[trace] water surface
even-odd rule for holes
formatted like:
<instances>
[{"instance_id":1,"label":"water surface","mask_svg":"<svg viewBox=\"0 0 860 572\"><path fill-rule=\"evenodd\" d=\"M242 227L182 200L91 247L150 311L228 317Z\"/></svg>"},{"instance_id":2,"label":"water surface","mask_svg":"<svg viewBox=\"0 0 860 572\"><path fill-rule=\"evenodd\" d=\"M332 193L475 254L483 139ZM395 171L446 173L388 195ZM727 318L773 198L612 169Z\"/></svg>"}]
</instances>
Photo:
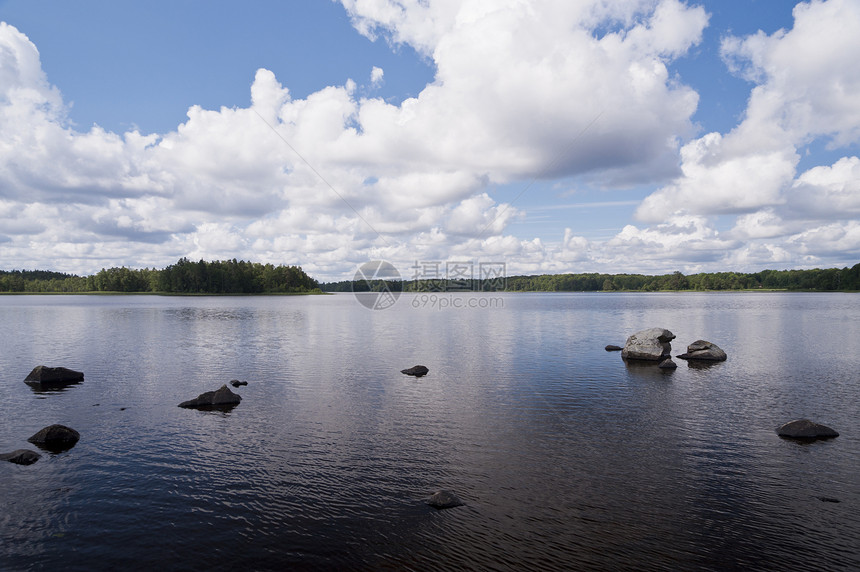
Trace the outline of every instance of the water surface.
<instances>
[{"instance_id":1,"label":"water surface","mask_svg":"<svg viewBox=\"0 0 860 572\"><path fill-rule=\"evenodd\" d=\"M302 297L0 296L0 452L33 447L25 439L46 425L62 422L83 435L75 448L25 467L0 462L0 570L178 569L608 569L860 569L860 431L859 373L860 298L850 294L504 294L490 308L430 308L405 293L390 310L370 311L347 295ZM651 325L675 332L674 354L700 337L721 345L730 360L702 369L681 362L674 372L627 364L603 347ZM242 403L230 412L185 410L176 405L235 378L247 380ZM86 381L62 391L36 392L21 381L38 364L84 370ZM802 444L778 438L773 428L798 416L812 418L839 430L838 439ZM425 505L423 500L440 487L456 491L466 506L440 512ZM430 374L417 380L398 372L417 363L429 366Z\"/></svg>"}]
</instances>

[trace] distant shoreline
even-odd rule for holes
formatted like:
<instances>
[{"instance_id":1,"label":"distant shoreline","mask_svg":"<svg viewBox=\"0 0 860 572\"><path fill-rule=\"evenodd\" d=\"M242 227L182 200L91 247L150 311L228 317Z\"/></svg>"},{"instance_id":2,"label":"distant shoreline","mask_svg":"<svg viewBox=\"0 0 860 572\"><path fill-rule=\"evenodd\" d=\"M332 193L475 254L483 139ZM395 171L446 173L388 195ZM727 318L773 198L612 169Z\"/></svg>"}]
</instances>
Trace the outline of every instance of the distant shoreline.
<instances>
[{"instance_id":1,"label":"distant shoreline","mask_svg":"<svg viewBox=\"0 0 860 572\"><path fill-rule=\"evenodd\" d=\"M699 273L686 275L679 271L661 275L586 273L574 273L506 276L503 266L498 273L486 276L472 266L465 265L465 273L458 266L456 275L448 275L447 267L408 280L390 279L348 280L321 283L307 275L299 266L281 266L233 260L208 262L201 260L196 263L184 258L162 270L117 268L103 269L94 275L84 277L48 271L0 271L0 293L11 293L193 295L301 295L326 292L412 292L430 293L463 291L470 292L751 292L761 291L860 292L860 262L852 267L802 270L762 270L754 273L724 272Z\"/></svg>"},{"instance_id":2,"label":"distant shoreline","mask_svg":"<svg viewBox=\"0 0 860 572\"><path fill-rule=\"evenodd\" d=\"M238 293L180 293L144 291L138 292L104 291L62 292L30 292L24 291L8 292L0 291L0 296L19 296L23 295L46 296L69 296L73 295L94 296L150 296L173 297L249 297L272 296L300 296L329 295L333 293L316 290L317 291L295 292Z\"/></svg>"}]
</instances>

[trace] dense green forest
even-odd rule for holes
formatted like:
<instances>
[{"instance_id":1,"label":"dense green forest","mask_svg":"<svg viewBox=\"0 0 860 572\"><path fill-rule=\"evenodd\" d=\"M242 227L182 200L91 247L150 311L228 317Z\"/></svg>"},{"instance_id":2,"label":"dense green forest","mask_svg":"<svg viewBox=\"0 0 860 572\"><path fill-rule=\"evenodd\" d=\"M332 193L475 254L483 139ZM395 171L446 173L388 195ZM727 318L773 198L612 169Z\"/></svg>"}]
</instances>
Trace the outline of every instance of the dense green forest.
<instances>
[{"instance_id":1,"label":"dense green forest","mask_svg":"<svg viewBox=\"0 0 860 572\"><path fill-rule=\"evenodd\" d=\"M161 270L118 268L103 269L91 276L79 276L47 271L0 271L0 292L56 293L111 292L135 293L210 294L304 293L318 290L318 283L303 272L301 267L254 263L234 260L206 262L202 260L194 262L182 257L177 263Z\"/></svg>"},{"instance_id":2,"label":"dense green forest","mask_svg":"<svg viewBox=\"0 0 860 572\"><path fill-rule=\"evenodd\" d=\"M118 268L103 269L91 276L80 276L48 271L0 270L0 292L56 293L110 292L139 293L144 292L178 294L232 294L299 293L321 290L330 292L382 290L424 292L488 290L480 281L374 281L345 281L319 284L296 266L273 265L233 260L207 262L202 260L195 262L184 258L162 270ZM581 273L575 274L512 276L502 280L505 291L677 291L750 290L763 289L809 291L860 291L860 263L850 268L801 270L765 270L754 273L721 272L685 275L679 272L663 275Z\"/></svg>"},{"instance_id":3,"label":"dense green forest","mask_svg":"<svg viewBox=\"0 0 860 572\"><path fill-rule=\"evenodd\" d=\"M777 290L816 291L860 291L860 263L851 268L800 270L765 270L754 273L721 272L685 275L680 272L670 274L653 276L637 274L602 274L596 273L519 276L511 276L504 280L506 291L673 291L686 290L703 291L772 289ZM320 284L321 289L328 292L349 291L379 291L386 287L392 291L416 291L487 290L479 280L468 282L458 281L452 289L444 280L430 281L378 281L370 282L364 281L345 281Z\"/></svg>"}]
</instances>

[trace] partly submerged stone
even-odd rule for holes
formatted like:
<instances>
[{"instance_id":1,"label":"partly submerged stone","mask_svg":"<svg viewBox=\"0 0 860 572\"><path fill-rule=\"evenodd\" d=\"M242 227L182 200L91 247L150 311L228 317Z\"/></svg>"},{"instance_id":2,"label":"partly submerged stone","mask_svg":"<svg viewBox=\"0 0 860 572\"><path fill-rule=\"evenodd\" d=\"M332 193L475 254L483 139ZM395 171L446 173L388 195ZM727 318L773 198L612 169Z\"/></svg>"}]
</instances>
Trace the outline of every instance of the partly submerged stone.
<instances>
[{"instance_id":1,"label":"partly submerged stone","mask_svg":"<svg viewBox=\"0 0 860 572\"><path fill-rule=\"evenodd\" d=\"M43 365L39 365L32 370L24 380L27 384L38 389L46 387L55 387L82 382L84 379L84 373L63 367L48 367Z\"/></svg>"},{"instance_id":2,"label":"partly submerged stone","mask_svg":"<svg viewBox=\"0 0 860 572\"><path fill-rule=\"evenodd\" d=\"M460 506L464 504L454 492L447 490L441 490L436 492L427 499L427 504L438 509L445 509Z\"/></svg>"},{"instance_id":3,"label":"partly submerged stone","mask_svg":"<svg viewBox=\"0 0 860 572\"><path fill-rule=\"evenodd\" d=\"M242 381L235 379L234 379L229 382L232 386L237 388L241 386L245 386L248 385L248 381Z\"/></svg>"},{"instance_id":4,"label":"partly submerged stone","mask_svg":"<svg viewBox=\"0 0 860 572\"><path fill-rule=\"evenodd\" d=\"M670 341L675 338L675 335L667 329L655 327L637 332L632 335L628 338L622 351L622 358L643 360L662 361L671 354L671 346Z\"/></svg>"},{"instance_id":5,"label":"partly submerged stone","mask_svg":"<svg viewBox=\"0 0 860 572\"><path fill-rule=\"evenodd\" d=\"M604 350L608 352L615 351L620 351L624 349L620 346L614 345L609 345L605 346Z\"/></svg>"},{"instance_id":6,"label":"partly submerged stone","mask_svg":"<svg viewBox=\"0 0 860 572\"><path fill-rule=\"evenodd\" d=\"M216 391L211 391L200 394L197 398L180 403L178 407L189 408L207 408L228 407L236 405L241 401L241 396L231 391L225 384Z\"/></svg>"},{"instance_id":7,"label":"partly submerged stone","mask_svg":"<svg viewBox=\"0 0 860 572\"><path fill-rule=\"evenodd\" d=\"M0 454L0 461L6 461L21 465L31 465L41 458L41 454L25 449L19 449L10 453Z\"/></svg>"},{"instance_id":8,"label":"partly submerged stone","mask_svg":"<svg viewBox=\"0 0 860 572\"><path fill-rule=\"evenodd\" d=\"M687 352L676 357L687 360L725 361L728 358L726 352L711 342L703 340L698 340L687 346Z\"/></svg>"},{"instance_id":9,"label":"partly submerged stone","mask_svg":"<svg viewBox=\"0 0 860 572\"><path fill-rule=\"evenodd\" d=\"M677 365L670 356L659 363L658 367L662 369L677 369Z\"/></svg>"},{"instance_id":10,"label":"partly submerged stone","mask_svg":"<svg viewBox=\"0 0 860 572\"><path fill-rule=\"evenodd\" d=\"M819 424L807 419L799 419L787 423L777 428L777 434L782 437L808 440L833 438L839 436L839 433L827 426Z\"/></svg>"},{"instance_id":11,"label":"partly submerged stone","mask_svg":"<svg viewBox=\"0 0 860 572\"><path fill-rule=\"evenodd\" d=\"M401 373L408 375L419 377L426 375L429 371L428 367L421 365L417 365L410 368L402 370L401 369Z\"/></svg>"},{"instance_id":12,"label":"partly submerged stone","mask_svg":"<svg viewBox=\"0 0 860 572\"><path fill-rule=\"evenodd\" d=\"M79 432L64 425L54 424L41 429L27 440L43 449L53 452L61 452L70 449L77 443L80 438Z\"/></svg>"}]
</instances>

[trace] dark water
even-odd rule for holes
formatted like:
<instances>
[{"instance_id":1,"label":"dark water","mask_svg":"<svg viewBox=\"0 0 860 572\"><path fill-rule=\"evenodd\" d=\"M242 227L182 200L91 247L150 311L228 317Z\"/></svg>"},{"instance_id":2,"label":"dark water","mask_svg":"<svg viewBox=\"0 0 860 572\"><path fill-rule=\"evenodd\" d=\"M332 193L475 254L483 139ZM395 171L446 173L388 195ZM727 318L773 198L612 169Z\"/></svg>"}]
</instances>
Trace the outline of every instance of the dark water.
<instances>
[{"instance_id":1,"label":"dark water","mask_svg":"<svg viewBox=\"0 0 860 572\"><path fill-rule=\"evenodd\" d=\"M83 435L75 448L24 467L0 462L0 570L163 569L167 570L288 569L667 569L847 570L860 568L860 296L848 294L506 294L494 309L417 309L406 295L391 310L369 311L348 295L308 297L0 297L0 453L28 447L27 437L53 422L70 425ZM729 355L728 362L694 370L681 360L675 372L628 365L602 347L652 325L675 332L674 354L699 337L718 343ZM249 380L240 405L227 413L180 409L175 405L234 378ZM87 380L64 391L38 394L21 381L38 364L83 370ZM778 438L773 428L798 416L812 418L839 430L838 439L802 444ZM441 512L424 505L424 499L440 487L455 490L467 505ZM420 363L430 367L430 375L416 380L398 370Z\"/></svg>"}]
</instances>

